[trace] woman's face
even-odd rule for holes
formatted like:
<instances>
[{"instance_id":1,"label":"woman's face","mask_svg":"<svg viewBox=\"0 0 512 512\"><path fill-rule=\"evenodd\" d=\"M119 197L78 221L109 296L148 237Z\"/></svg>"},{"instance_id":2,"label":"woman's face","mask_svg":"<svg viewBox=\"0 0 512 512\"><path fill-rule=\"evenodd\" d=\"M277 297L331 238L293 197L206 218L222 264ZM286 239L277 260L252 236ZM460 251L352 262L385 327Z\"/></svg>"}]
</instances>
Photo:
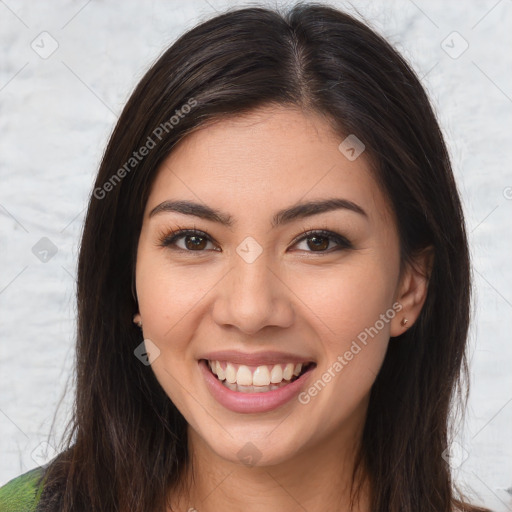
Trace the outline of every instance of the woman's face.
<instances>
[{"instance_id":1,"label":"woman's face","mask_svg":"<svg viewBox=\"0 0 512 512\"><path fill-rule=\"evenodd\" d=\"M189 423L191 436L217 456L236 462L272 465L315 450L353 442L363 427L369 393L385 355L390 337L405 331L399 322L406 316L411 324L416 314L410 289L415 280L399 274L399 242L395 223L383 192L371 174L364 152L356 158L360 145L350 151L350 138L340 150L343 139L333 133L323 118L284 108L264 108L245 116L217 122L199 130L182 140L158 171L145 210L136 264L136 285L144 336L158 381ZM194 230L172 239L173 230ZM217 377L208 366L210 360Z\"/></svg>"}]
</instances>

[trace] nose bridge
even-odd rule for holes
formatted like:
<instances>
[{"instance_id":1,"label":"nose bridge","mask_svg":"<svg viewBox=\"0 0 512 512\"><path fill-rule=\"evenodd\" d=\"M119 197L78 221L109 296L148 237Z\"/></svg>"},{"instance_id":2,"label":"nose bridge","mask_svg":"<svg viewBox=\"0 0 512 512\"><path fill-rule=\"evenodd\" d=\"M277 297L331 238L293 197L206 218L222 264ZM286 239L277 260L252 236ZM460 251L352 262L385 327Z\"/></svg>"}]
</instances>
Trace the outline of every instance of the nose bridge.
<instances>
[{"instance_id":1,"label":"nose bridge","mask_svg":"<svg viewBox=\"0 0 512 512\"><path fill-rule=\"evenodd\" d=\"M225 291L216 301L221 303L216 305L216 321L221 324L229 324L234 325L244 332L256 332L267 325L271 325L284 327L289 326L292 320L292 309L286 288L276 275L276 270L272 271L271 251L266 251L253 239L246 239L237 247L236 254L233 254L231 271L227 274L228 282Z\"/></svg>"},{"instance_id":2,"label":"nose bridge","mask_svg":"<svg viewBox=\"0 0 512 512\"><path fill-rule=\"evenodd\" d=\"M274 276L270 271L269 267L271 264L267 255L262 255L253 261L248 262L242 258L234 258L232 275L233 273L234 279L235 293L240 294L240 298L253 300L257 298L264 299L269 299L273 294L272 288L275 288L275 283L272 283L270 278Z\"/></svg>"}]
</instances>

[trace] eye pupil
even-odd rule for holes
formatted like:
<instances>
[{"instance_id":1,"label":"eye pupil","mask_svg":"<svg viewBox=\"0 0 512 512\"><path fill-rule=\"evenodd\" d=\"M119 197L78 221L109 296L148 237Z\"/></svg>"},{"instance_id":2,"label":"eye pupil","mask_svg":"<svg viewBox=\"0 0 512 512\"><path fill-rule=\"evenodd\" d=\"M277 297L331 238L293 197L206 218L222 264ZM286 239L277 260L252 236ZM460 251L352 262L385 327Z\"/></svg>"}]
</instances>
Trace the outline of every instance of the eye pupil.
<instances>
[{"instance_id":1,"label":"eye pupil","mask_svg":"<svg viewBox=\"0 0 512 512\"><path fill-rule=\"evenodd\" d=\"M308 238L308 245L311 249L315 248L317 249L324 250L328 248L329 244L329 240L327 237L317 236L316 235ZM309 243L310 241L314 241L313 244L313 248Z\"/></svg>"},{"instance_id":2,"label":"eye pupil","mask_svg":"<svg viewBox=\"0 0 512 512\"><path fill-rule=\"evenodd\" d=\"M206 242L205 238L200 236L194 235L187 235L185 238L185 245L186 245L188 249L204 249Z\"/></svg>"}]
</instances>

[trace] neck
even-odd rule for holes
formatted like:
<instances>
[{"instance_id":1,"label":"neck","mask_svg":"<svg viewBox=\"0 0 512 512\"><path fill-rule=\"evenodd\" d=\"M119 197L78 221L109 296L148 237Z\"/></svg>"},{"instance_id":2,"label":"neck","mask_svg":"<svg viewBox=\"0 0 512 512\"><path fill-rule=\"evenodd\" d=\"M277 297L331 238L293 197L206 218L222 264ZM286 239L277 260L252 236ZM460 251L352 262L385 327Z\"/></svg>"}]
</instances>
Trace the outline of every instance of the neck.
<instances>
[{"instance_id":1,"label":"neck","mask_svg":"<svg viewBox=\"0 0 512 512\"><path fill-rule=\"evenodd\" d=\"M266 512L270 510L278 510L284 512L295 512L300 509L310 512L340 511L347 512L369 512L367 485L363 485L355 503L351 504L353 474L357 447L360 442L360 435L356 436L352 428L350 435L341 435L337 432L320 443L303 449L285 461L274 465L262 466L248 466L221 458L189 427L189 450L191 463L182 481L181 490L173 501L172 512L217 512L221 510L244 510L244 512Z\"/></svg>"}]
</instances>

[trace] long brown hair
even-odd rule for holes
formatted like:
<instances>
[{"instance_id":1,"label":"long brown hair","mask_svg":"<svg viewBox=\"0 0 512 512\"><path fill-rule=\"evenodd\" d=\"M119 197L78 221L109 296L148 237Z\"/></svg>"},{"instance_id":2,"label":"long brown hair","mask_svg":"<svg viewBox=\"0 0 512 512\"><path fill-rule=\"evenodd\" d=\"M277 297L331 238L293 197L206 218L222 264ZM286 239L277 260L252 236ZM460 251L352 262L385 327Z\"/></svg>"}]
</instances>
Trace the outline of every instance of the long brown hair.
<instances>
[{"instance_id":1,"label":"long brown hair","mask_svg":"<svg viewBox=\"0 0 512 512\"><path fill-rule=\"evenodd\" d=\"M162 389L149 366L143 365L133 354L142 340L140 330L131 322L137 306L133 283L136 250L145 206L157 168L182 138L208 121L243 113L270 104L294 106L322 114L342 137L353 133L363 142L374 165L374 172L395 210L403 262L409 261L415 252L432 245L435 252L427 299L416 323L401 336L393 340L372 390L359 460L369 478L372 512L440 512L483 510L458 501L444 453L449 447L450 412L454 403L465 401L467 369L465 355L470 309L470 265L462 209L443 137L422 85L407 63L384 39L355 18L325 5L300 3L283 13L265 8L234 9L218 15L185 33L161 56L140 81L124 109L107 145L89 203L79 255L77 292L78 314L76 365L76 395L73 416L59 454L48 467L42 504L54 503L61 512L164 511L167 493L177 485L188 461L186 421Z\"/></svg>"}]
</instances>

